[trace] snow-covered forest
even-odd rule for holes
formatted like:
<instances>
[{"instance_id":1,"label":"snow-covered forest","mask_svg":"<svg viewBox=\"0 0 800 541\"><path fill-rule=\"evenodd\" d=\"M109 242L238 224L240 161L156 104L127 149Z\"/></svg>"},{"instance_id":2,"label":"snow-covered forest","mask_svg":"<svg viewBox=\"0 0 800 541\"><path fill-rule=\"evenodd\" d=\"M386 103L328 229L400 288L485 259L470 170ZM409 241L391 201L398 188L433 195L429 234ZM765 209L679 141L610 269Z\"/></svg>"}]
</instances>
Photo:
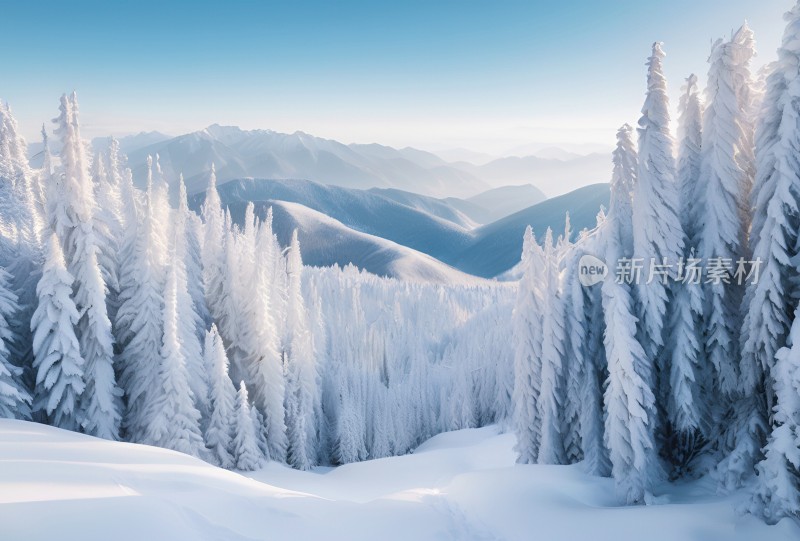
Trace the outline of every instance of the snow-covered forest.
<instances>
[{"instance_id":1,"label":"snow-covered forest","mask_svg":"<svg viewBox=\"0 0 800 541\"><path fill-rule=\"evenodd\" d=\"M43 167L30 167L26 144L7 105L0 110L0 417L32 420L110 440L121 440L174 449L228 469L255 470L272 460L300 469L404 454L439 432L496 424L515 429L520 463L565 464L581 462L590 474L613 477L622 504L651 503L661 481L713 475L722 490L750 487L749 511L770 523L800 515L800 319L794 318L800 294L800 2L789 15L779 58L762 73L752 73L755 39L747 25L712 46L705 93L691 74L681 89L676 141L673 137L662 44L655 43L647 63L647 92L637 129L625 124L617 133L611 203L592 230L572 233L567 216L564 233L526 231L518 281L442 286L378 277L354 268L305 268L298 234L282 247L272 230L272 212L257 215L251 202L240 227L220 201L212 167L201 213L190 211L183 179L166 178L155 155L148 160L146 190L138 189L115 140L94 156L82 138L76 93L62 96L53 129L43 126ZM609 276L592 286L580 282L580 259L589 254L609 266Z\"/></svg>"}]
</instances>

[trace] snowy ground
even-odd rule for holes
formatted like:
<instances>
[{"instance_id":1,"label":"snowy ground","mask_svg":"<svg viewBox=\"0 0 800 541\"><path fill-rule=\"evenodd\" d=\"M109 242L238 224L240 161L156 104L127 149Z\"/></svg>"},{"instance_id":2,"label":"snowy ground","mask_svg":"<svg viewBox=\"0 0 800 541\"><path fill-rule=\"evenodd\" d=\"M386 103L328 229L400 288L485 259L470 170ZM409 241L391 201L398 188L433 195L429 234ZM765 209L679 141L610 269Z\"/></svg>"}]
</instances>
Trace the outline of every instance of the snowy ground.
<instances>
[{"instance_id":1,"label":"snowy ground","mask_svg":"<svg viewBox=\"0 0 800 541\"><path fill-rule=\"evenodd\" d=\"M158 541L323 539L364 540L629 540L800 540L800 526L785 520L773 528L733 511L742 495L716 496L709 481L666 487L659 506L616 508L610 480L584 476L579 466L514 466L513 436L499 433L495 427L437 435L411 455L301 473L273 464L247 477L219 469L181 454L145 446L108 442L35 424L0 419L0 537L1 541L70 540Z\"/></svg>"}]
</instances>

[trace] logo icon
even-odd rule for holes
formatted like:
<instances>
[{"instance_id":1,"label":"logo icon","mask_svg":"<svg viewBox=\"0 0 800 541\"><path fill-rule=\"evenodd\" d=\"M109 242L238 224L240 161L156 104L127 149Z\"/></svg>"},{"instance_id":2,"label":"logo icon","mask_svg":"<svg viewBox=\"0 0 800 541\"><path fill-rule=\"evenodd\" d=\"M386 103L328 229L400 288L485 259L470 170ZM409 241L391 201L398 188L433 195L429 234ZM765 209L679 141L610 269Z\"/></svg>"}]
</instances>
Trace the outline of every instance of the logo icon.
<instances>
[{"instance_id":1,"label":"logo icon","mask_svg":"<svg viewBox=\"0 0 800 541\"><path fill-rule=\"evenodd\" d=\"M579 281L583 286L588 287L592 286L603 281L608 274L608 267L603 261L593 255L585 254L580 259L578 265Z\"/></svg>"}]
</instances>

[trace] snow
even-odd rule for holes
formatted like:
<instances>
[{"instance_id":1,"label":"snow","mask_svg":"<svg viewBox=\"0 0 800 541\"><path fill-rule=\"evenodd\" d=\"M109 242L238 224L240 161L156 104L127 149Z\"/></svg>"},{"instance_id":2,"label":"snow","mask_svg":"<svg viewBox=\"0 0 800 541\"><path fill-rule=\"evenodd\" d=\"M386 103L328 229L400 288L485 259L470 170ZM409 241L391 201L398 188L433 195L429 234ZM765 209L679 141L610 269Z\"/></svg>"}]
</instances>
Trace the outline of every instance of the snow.
<instances>
[{"instance_id":1,"label":"snow","mask_svg":"<svg viewBox=\"0 0 800 541\"><path fill-rule=\"evenodd\" d=\"M299 229L304 261L307 265L324 266L336 263L342 266L352 263L374 274L402 279L406 281L447 284L460 284L477 283L483 280L461 272L430 256L386 239L357 231L324 214L295 203L274 201L269 203L274 211L274 230L283 243L295 228Z\"/></svg>"},{"instance_id":2,"label":"snow","mask_svg":"<svg viewBox=\"0 0 800 541\"><path fill-rule=\"evenodd\" d=\"M645 530L648 540L763 541L800 539L800 525L787 520L770 527L751 516L739 516L734 509L745 495L718 496L711 480L663 486L656 506L616 507L611 479L586 476L580 466L515 465L514 436L490 427L446 433L432 438L409 455L302 472L272 463L245 476L218 468L183 454L147 446L106 441L33 423L0 419L0 520L3 540L114 540L168 539L175 541L290 539L403 540L529 540L536 536L545 539L640 540Z\"/></svg>"}]
</instances>

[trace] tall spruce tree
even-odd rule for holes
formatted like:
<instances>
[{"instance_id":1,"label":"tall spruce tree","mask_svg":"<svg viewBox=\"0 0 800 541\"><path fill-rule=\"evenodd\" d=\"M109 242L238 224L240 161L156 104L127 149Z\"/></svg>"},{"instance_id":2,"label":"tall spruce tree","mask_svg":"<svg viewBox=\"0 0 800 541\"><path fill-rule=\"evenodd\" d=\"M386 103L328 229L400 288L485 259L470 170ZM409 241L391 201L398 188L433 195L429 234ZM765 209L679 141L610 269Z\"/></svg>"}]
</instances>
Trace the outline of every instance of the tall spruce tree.
<instances>
[{"instance_id":1,"label":"tall spruce tree","mask_svg":"<svg viewBox=\"0 0 800 541\"><path fill-rule=\"evenodd\" d=\"M638 174L633 189L633 257L641 260L645 270L645 278L638 281L635 289L640 323L640 342L649 360L658 362L664 344L663 335L669 299L669 284L658 278L651 280L647 279L652 265L675 265L683 254L684 238L678 213L679 208L678 191L674 176L673 144L669 126L669 105L666 80L663 71L664 54L660 43L654 43L651 55L647 63L647 93L639 124Z\"/></svg>"},{"instance_id":2,"label":"tall spruce tree","mask_svg":"<svg viewBox=\"0 0 800 541\"><path fill-rule=\"evenodd\" d=\"M36 371L36 383L33 406L34 412L41 412L52 425L64 429L78 431L85 416L79 407L80 399L85 387L84 379L85 363L80 353L79 343L75 333L75 326L80 316L72 299L73 278L67 270L58 237L53 233L46 241L45 261L42 276L37 287L38 304L31 321L31 329L33 333L33 367Z\"/></svg>"},{"instance_id":3,"label":"tall spruce tree","mask_svg":"<svg viewBox=\"0 0 800 541\"><path fill-rule=\"evenodd\" d=\"M539 278L545 267L543 253L529 225L524 234L521 262L522 273L512 320L515 343L515 354L514 415L517 440L515 449L518 455L517 462L524 464L533 464L537 462L541 437L541 417L538 404L541 385L542 315L543 301Z\"/></svg>"},{"instance_id":4,"label":"tall spruce tree","mask_svg":"<svg viewBox=\"0 0 800 541\"><path fill-rule=\"evenodd\" d=\"M630 285L627 280L610 276L602 282L602 299L605 318L605 335L604 342L609 374L605 392L606 419L605 424L605 439L609 452L617 494L621 501L630 504L640 504L645 502L654 485L663 475L658 457L654 433L656 418L655 396L652 388L653 364L638 340L636 334L637 323ZM614 153L614 168L610 210L603 227L606 260L614 269L618 262L630 257L633 247L628 244L632 225L630 192L636 182L631 165L636 164L636 156L632 151L629 126L623 126L617 133L617 147Z\"/></svg>"},{"instance_id":5,"label":"tall spruce tree","mask_svg":"<svg viewBox=\"0 0 800 541\"><path fill-rule=\"evenodd\" d=\"M236 390L229 376L228 369L228 360L223 343L214 324L206 334L204 351L205 363L209 374L210 386L210 415L205 432L205 442L215 463L224 468L232 468L234 464L233 453L233 443L236 395Z\"/></svg>"}]
</instances>

